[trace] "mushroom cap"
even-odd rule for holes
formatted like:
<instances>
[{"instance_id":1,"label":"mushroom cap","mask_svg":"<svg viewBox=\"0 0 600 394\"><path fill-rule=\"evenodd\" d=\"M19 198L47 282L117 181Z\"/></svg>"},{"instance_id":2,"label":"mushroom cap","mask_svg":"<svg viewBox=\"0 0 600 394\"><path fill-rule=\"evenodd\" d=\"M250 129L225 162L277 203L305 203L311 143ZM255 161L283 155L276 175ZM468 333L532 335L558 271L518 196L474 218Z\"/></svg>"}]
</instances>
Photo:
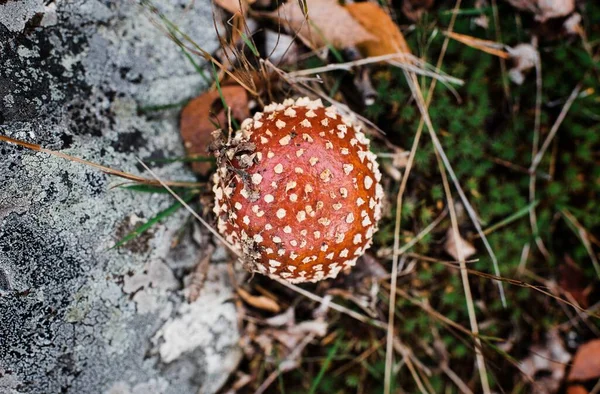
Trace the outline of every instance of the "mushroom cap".
<instances>
[{"instance_id":1,"label":"mushroom cap","mask_svg":"<svg viewBox=\"0 0 600 394\"><path fill-rule=\"evenodd\" d=\"M351 267L370 245L380 217L383 192L380 182L381 177L375 155L369 149L369 141L361 131L332 107L324 108L320 100L312 101L306 97L264 107L264 112L244 121L240 131L217 154L218 167L214 177L215 211L218 230L242 255L247 267L254 271L293 282L317 281L326 278L334 278L341 270Z\"/></svg>"}]
</instances>

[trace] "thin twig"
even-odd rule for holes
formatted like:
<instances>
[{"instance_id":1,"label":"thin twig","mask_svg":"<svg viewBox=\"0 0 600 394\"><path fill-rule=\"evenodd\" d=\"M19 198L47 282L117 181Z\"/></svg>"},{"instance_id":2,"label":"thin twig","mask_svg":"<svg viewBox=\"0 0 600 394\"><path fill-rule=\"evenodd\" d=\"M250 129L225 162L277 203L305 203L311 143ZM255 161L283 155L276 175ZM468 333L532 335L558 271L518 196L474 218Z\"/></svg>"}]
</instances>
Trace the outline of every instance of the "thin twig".
<instances>
[{"instance_id":1,"label":"thin twig","mask_svg":"<svg viewBox=\"0 0 600 394\"><path fill-rule=\"evenodd\" d=\"M357 320L370 325L383 329L387 329L387 325L383 322L378 320L369 318L363 315L345 307L341 305L331 302L327 302L327 305L333 309L345 314ZM276 278L272 278L284 286L289 288L302 295L314 301L322 303L325 302L324 298L314 294L300 287L286 281Z\"/></svg>"},{"instance_id":2,"label":"thin twig","mask_svg":"<svg viewBox=\"0 0 600 394\"><path fill-rule=\"evenodd\" d=\"M0 141L2 141L24 147L31 150L44 153L89 166L98 169L104 173L141 183L151 185L158 185L162 184L154 180L145 178L108 167L57 151L44 148L37 144L30 143L5 136L0 136ZM197 187L202 185L202 183L195 182L175 181L164 181L165 184L176 187Z\"/></svg>"},{"instance_id":3,"label":"thin twig","mask_svg":"<svg viewBox=\"0 0 600 394\"><path fill-rule=\"evenodd\" d=\"M419 376L415 368L411 359L411 353L407 346L402 343L399 338L393 338L393 347L402 355L405 362L412 376L416 383L419 390L422 394L429 394L423 385Z\"/></svg>"}]
</instances>

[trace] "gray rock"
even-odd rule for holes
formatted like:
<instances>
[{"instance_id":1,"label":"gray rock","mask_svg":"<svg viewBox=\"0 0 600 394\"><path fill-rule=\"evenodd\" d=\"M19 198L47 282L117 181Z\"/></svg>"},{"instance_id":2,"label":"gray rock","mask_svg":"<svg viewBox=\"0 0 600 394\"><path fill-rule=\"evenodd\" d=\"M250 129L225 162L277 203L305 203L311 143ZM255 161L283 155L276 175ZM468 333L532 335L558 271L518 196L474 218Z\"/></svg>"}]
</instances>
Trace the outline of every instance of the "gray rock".
<instances>
[{"instance_id":1,"label":"gray rock","mask_svg":"<svg viewBox=\"0 0 600 394\"><path fill-rule=\"evenodd\" d=\"M136 225L174 203L169 195L142 193L111 187L123 182L89 167L0 142L0 393L215 393L239 361L237 322L225 264L212 264L208 282L197 302L190 305L183 300L183 278L195 264L201 251L185 226L188 215L182 210L120 249L108 249ZM177 128L178 108L147 112L147 107L176 105L200 93L206 83L173 42L149 20L149 12L131 1L74 0L70 1L11 0L0 3L0 134L27 141L128 172L141 174L135 157L179 157L184 154ZM217 49L209 1L170 0L156 3L157 7L208 52ZM182 163L170 163L156 169L164 179L191 180L195 179ZM177 248L170 247L173 237L184 234Z\"/></svg>"}]
</instances>

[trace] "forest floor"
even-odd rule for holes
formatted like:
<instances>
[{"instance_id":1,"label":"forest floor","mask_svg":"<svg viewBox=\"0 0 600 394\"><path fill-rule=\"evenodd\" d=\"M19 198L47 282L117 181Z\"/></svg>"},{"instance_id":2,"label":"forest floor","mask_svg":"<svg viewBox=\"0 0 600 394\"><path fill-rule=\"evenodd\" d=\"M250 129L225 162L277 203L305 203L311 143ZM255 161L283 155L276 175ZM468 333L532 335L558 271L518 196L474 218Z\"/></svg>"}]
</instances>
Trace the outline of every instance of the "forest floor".
<instances>
[{"instance_id":1,"label":"forest floor","mask_svg":"<svg viewBox=\"0 0 600 394\"><path fill-rule=\"evenodd\" d=\"M212 59L212 70L198 70L213 83L213 89L184 107L181 130L200 179L208 182L213 166L205 155L211 129L228 127L227 113L233 126L272 101L307 95L344 108L361 119L379 158L387 200L374 244L353 270L333 280L302 286L310 298L260 275L235 285L244 359L223 392L348 393L440 393L477 392L600 393L600 267L598 261L600 246L600 5L593 1L542 0L398 1L339 5L335 0L290 1L277 10L276 2L219 0L215 7L214 24L221 29L223 47L215 54L206 54L177 29L176 24L155 13L156 21L193 62L196 55ZM198 209L210 213L211 196L208 189Z\"/></svg>"}]
</instances>

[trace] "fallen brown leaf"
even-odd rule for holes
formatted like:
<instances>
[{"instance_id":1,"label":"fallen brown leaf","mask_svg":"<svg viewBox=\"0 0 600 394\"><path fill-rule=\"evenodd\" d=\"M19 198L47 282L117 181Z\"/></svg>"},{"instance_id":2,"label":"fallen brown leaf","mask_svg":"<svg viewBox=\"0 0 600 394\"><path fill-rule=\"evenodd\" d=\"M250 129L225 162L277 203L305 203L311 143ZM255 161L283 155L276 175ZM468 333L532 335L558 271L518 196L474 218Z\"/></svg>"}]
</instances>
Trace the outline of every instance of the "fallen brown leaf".
<instances>
[{"instance_id":1,"label":"fallen brown leaf","mask_svg":"<svg viewBox=\"0 0 600 394\"><path fill-rule=\"evenodd\" d=\"M410 49L398 27L386 12L376 4L368 2L352 3L345 6L354 19L360 23L367 31L377 38L377 40L366 41L358 45L360 52L366 57L372 57L401 52L402 53L410 53Z\"/></svg>"},{"instance_id":2,"label":"fallen brown leaf","mask_svg":"<svg viewBox=\"0 0 600 394\"><path fill-rule=\"evenodd\" d=\"M338 49L353 47L370 40L376 40L376 37L363 28L344 7L339 4L337 0L306 0L308 20L300 6L301 1L291 0L272 12L262 14L277 21L289 29L291 35L297 34L300 39L311 48L320 48L329 44Z\"/></svg>"},{"instance_id":3,"label":"fallen brown leaf","mask_svg":"<svg viewBox=\"0 0 600 394\"><path fill-rule=\"evenodd\" d=\"M210 91L192 100L186 105L181 113L180 122L180 131L188 156L204 155L208 155L208 147L213 140L212 133L216 128L211 121L216 122L222 127L228 125L227 113L223 108L222 102L218 91ZM248 97L245 89L239 86L223 86L221 90L226 103L231 109L232 117L241 121L245 119L249 116L248 104ZM192 169L199 174L206 175L211 168L211 164L206 162L192 162Z\"/></svg>"},{"instance_id":4,"label":"fallen brown leaf","mask_svg":"<svg viewBox=\"0 0 600 394\"><path fill-rule=\"evenodd\" d=\"M566 365L571 359L571 355L566 350L562 339L556 329L551 329L546 334L546 339L545 343L532 345L529 349L530 353L528 357L520 361L520 368L523 373L529 380L533 382L532 388L536 394L553 394L557 392L565 375ZM542 374L538 372L549 372Z\"/></svg>"},{"instance_id":5,"label":"fallen brown leaf","mask_svg":"<svg viewBox=\"0 0 600 394\"><path fill-rule=\"evenodd\" d=\"M446 241L444 245L444 250L456 260L459 260L457 245L458 243L458 247L462 252L462 258L466 259L476 253L476 249L469 242L464 239L460 235L457 243L455 240L454 231L450 228L449 228L446 235Z\"/></svg>"},{"instance_id":6,"label":"fallen brown leaf","mask_svg":"<svg viewBox=\"0 0 600 394\"><path fill-rule=\"evenodd\" d=\"M524 82L525 74L528 70L533 69L540 60L538 50L532 45L527 43L517 44L514 48L508 48L508 52L514 63L514 66L509 71L509 78L516 84L520 85Z\"/></svg>"},{"instance_id":7,"label":"fallen brown leaf","mask_svg":"<svg viewBox=\"0 0 600 394\"><path fill-rule=\"evenodd\" d=\"M275 313L279 312L281 308L273 299L263 296L256 296L249 293L242 288L238 288L237 292L244 301L248 304L256 308L264 310Z\"/></svg>"},{"instance_id":8,"label":"fallen brown leaf","mask_svg":"<svg viewBox=\"0 0 600 394\"><path fill-rule=\"evenodd\" d=\"M578 381L583 381L600 378L600 339L594 339L580 346L573 359L572 366L567 379L569 382Z\"/></svg>"},{"instance_id":9,"label":"fallen brown leaf","mask_svg":"<svg viewBox=\"0 0 600 394\"><path fill-rule=\"evenodd\" d=\"M588 284L582 271L568 254L565 258L565 263L561 264L558 269L559 274L558 283L561 288L566 292L570 293L574 300L584 309L589 306L588 296L592 289Z\"/></svg>"},{"instance_id":10,"label":"fallen brown leaf","mask_svg":"<svg viewBox=\"0 0 600 394\"><path fill-rule=\"evenodd\" d=\"M520 10L534 13L536 20L543 22L549 19L567 16L575 10L575 0L507 0L511 5Z\"/></svg>"}]
</instances>

